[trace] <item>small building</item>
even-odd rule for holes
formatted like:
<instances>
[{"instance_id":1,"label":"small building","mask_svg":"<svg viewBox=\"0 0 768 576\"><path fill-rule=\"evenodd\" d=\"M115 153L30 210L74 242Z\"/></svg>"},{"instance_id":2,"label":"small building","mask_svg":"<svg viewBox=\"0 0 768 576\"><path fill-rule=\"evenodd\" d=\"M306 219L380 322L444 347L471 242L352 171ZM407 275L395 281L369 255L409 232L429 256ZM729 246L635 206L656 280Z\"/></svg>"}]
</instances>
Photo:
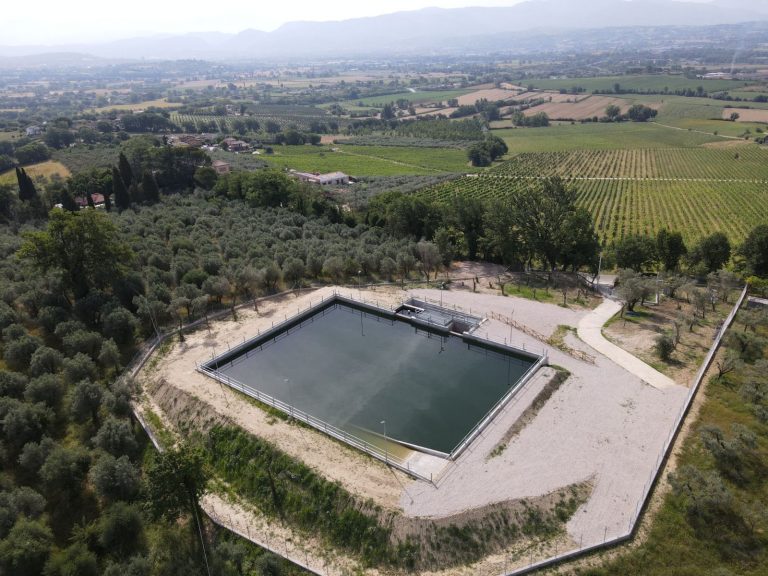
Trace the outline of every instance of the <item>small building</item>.
<instances>
[{"instance_id":1,"label":"small building","mask_svg":"<svg viewBox=\"0 0 768 576\"><path fill-rule=\"evenodd\" d=\"M236 139L231 137L229 137L222 140L222 146L228 150L234 152L244 151L249 149L249 144L241 140Z\"/></svg>"},{"instance_id":2,"label":"small building","mask_svg":"<svg viewBox=\"0 0 768 576\"><path fill-rule=\"evenodd\" d=\"M99 193L95 193L91 195L95 208L101 208L105 206L105 196ZM76 204L82 209L88 207L87 197L78 196L74 198Z\"/></svg>"},{"instance_id":3,"label":"small building","mask_svg":"<svg viewBox=\"0 0 768 576\"><path fill-rule=\"evenodd\" d=\"M41 135L43 131L43 129L39 126L33 125L35 126L30 126L26 128L25 133L26 137L33 137Z\"/></svg>"},{"instance_id":4,"label":"small building","mask_svg":"<svg viewBox=\"0 0 768 576\"><path fill-rule=\"evenodd\" d=\"M225 161L221 160L215 160L211 163L214 170L218 175L222 175L230 173L231 167L229 163Z\"/></svg>"},{"instance_id":5,"label":"small building","mask_svg":"<svg viewBox=\"0 0 768 576\"><path fill-rule=\"evenodd\" d=\"M196 148L200 148L205 144L205 140L201 137L196 135L186 135L179 135L176 139L176 144Z\"/></svg>"},{"instance_id":6,"label":"small building","mask_svg":"<svg viewBox=\"0 0 768 576\"><path fill-rule=\"evenodd\" d=\"M335 172L323 174L317 173L309 173L293 171L292 174L302 181L322 185L347 185L351 181L350 176L342 172Z\"/></svg>"}]
</instances>

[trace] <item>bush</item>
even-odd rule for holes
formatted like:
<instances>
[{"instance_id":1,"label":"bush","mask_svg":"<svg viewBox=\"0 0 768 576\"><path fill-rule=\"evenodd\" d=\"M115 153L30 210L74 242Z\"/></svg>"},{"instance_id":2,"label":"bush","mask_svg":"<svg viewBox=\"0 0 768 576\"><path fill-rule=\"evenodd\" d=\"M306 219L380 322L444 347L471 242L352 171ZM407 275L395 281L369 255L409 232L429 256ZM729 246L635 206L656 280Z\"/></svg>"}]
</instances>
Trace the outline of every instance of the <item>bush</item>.
<instances>
[{"instance_id":1,"label":"bush","mask_svg":"<svg viewBox=\"0 0 768 576\"><path fill-rule=\"evenodd\" d=\"M675 341L673 337L668 334L662 334L657 337L655 343L655 350L660 359L665 362L669 362L672 354L675 349Z\"/></svg>"},{"instance_id":2,"label":"bush","mask_svg":"<svg viewBox=\"0 0 768 576\"><path fill-rule=\"evenodd\" d=\"M103 499L109 501L125 500L129 501L136 497L140 488L140 477L138 469L133 465L127 455L116 458L110 454L103 454L96 462L89 472L89 478L99 496Z\"/></svg>"},{"instance_id":3,"label":"bush","mask_svg":"<svg viewBox=\"0 0 768 576\"><path fill-rule=\"evenodd\" d=\"M82 353L78 353L72 358L65 359L63 365L63 372L65 380L70 385L83 380L94 380L97 376L97 369L95 364L90 357Z\"/></svg>"},{"instance_id":4,"label":"bush","mask_svg":"<svg viewBox=\"0 0 768 576\"><path fill-rule=\"evenodd\" d=\"M0 543L0 574L19 576L40 576L44 566L50 554L53 543L53 537L49 528L40 522L21 519L12 528L7 538Z\"/></svg>"},{"instance_id":5,"label":"bush","mask_svg":"<svg viewBox=\"0 0 768 576\"><path fill-rule=\"evenodd\" d=\"M46 346L37 349L32 355L30 361L29 372L31 376L40 376L46 374L53 374L62 368L64 357L59 351Z\"/></svg>"},{"instance_id":6,"label":"bush","mask_svg":"<svg viewBox=\"0 0 768 576\"><path fill-rule=\"evenodd\" d=\"M138 446L129 421L109 416L104 422L93 439L95 446L115 456L124 455L132 456L136 453Z\"/></svg>"},{"instance_id":7,"label":"bush","mask_svg":"<svg viewBox=\"0 0 768 576\"><path fill-rule=\"evenodd\" d=\"M141 546L143 539L143 519L140 512L135 506L121 502L117 502L108 509L101 518L98 525L98 542L106 550L119 557L125 557L136 551Z\"/></svg>"},{"instance_id":8,"label":"bush","mask_svg":"<svg viewBox=\"0 0 768 576\"><path fill-rule=\"evenodd\" d=\"M28 369L33 355L42 344L39 339L28 335L25 335L20 338L6 343L4 347L4 359L9 368L18 371L24 371Z\"/></svg>"}]
</instances>

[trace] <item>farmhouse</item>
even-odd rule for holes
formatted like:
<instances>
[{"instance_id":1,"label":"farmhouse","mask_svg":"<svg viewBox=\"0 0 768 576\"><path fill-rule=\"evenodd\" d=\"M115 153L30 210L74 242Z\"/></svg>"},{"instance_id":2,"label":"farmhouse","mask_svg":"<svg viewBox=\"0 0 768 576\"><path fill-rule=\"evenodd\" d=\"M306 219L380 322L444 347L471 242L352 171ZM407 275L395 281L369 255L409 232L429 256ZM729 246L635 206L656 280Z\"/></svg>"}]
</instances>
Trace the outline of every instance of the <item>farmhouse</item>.
<instances>
[{"instance_id":1,"label":"farmhouse","mask_svg":"<svg viewBox=\"0 0 768 576\"><path fill-rule=\"evenodd\" d=\"M230 137L223 139L222 142L222 147L230 151L236 152L241 151L247 150L249 148L249 144L243 141Z\"/></svg>"},{"instance_id":2,"label":"farmhouse","mask_svg":"<svg viewBox=\"0 0 768 576\"><path fill-rule=\"evenodd\" d=\"M335 172L323 174L317 173L309 173L294 171L292 171L293 175L297 177L301 181L323 185L345 185L349 184L351 180L349 176L342 172Z\"/></svg>"},{"instance_id":3,"label":"farmhouse","mask_svg":"<svg viewBox=\"0 0 768 576\"><path fill-rule=\"evenodd\" d=\"M91 195L91 197L95 208L101 208L105 206L105 198L101 193L95 193ZM75 197L75 203L82 209L88 207L88 202L86 197Z\"/></svg>"},{"instance_id":4,"label":"farmhouse","mask_svg":"<svg viewBox=\"0 0 768 576\"><path fill-rule=\"evenodd\" d=\"M205 140L201 136L193 135L180 135L175 138L174 145L179 146L186 146L190 147L199 148L205 144Z\"/></svg>"},{"instance_id":5,"label":"farmhouse","mask_svg":"<svg viewBox=\"0 0 768 576\"><path fill-rule=\"evenodd\" d=\"M220 175L227 174L230 172L230 165L228 162L220 160L215 160L212 162L212 166L216 173Z\"/></svg>"},{"instance_id":6,"label":"farmhouse","mask_svg":"<svg viewBox=\"0 0 768 576\"><path fill-rule=\"evenodd\" d=\"M25 131L25 135L28 137L40 136L43 130L40 126L36 126L31 126L27 127Z\"/></svg>"}]
</instances>

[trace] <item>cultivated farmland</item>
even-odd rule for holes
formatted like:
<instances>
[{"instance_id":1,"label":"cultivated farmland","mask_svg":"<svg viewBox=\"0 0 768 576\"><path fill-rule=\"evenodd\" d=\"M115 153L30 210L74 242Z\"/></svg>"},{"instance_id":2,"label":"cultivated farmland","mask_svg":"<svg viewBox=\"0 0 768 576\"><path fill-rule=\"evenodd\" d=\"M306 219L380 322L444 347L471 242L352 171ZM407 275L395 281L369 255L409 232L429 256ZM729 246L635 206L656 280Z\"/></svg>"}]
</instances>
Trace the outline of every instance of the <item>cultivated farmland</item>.
<instances>
[{"instance_id":1,"label":"cultivated farmland","mask_svg":"<svg viewBox=\"0 0 768 576\"><path fill-rule=\"evenodd\" d=\"M631 104L630 100L603 96L592 95L585 98L578 99L571 97L565 101L552 101L528 109L523 113L528 116L543 112L553 119L567 119L580 120L595 117L601 117L605 115L605 109L612 104L621 107L622 113L626 113ZM661 103L655 103L653 107L658 108Z\"/></svg>"},{"instance_id":2,"label":"cultivated farmland","mask_svg":"<svg viewBox=\"0 0 768 576\"><path fill-rule=\"evenodd\" d=\"M733 113L740 115L737 120L739 122L749 122L768 123L768 110L760 109L750 109L728 108L724 108L722 115L724 119L729 119Z\"/></svg>"},{"instance_id":3,"label":"cultivated farmland","mask_svg":"<svg viewBox=\"0 0 768 576\"><path fill-rule=\"evenodd\" d=\"M355 146L345 145L332 148L321 146L288 146L276 147L274 155L264 155L259 157L274 167L293 169L310 172L327 172L340 170L355 176L430 175L444 172L473 171L467 164L466 152L460 149L434 148L411 148L392 146Z\"/></svg>"},{"instance_id":4,"label":"cultivated farmland","mask_svg":"<svg viewBox=\"0 0 768 576\"><path fill-rule=\"evenodd\" d=\"M435 186L419 192L422 197L439 201L448 201L456 195L466 195L486 200L511 195L525 187L539 186L545 177L560 176L578 190L578 202L591 212L600 236L609 241L634 233L654 234L663 227L681 231L689 242L717 230L727 233L732 240L741 241L752 227L768 220L768 152L756 147L737 149L717 149L625 150L521 154L481 175L469 176Z\"/></svg>"}]
</instances>

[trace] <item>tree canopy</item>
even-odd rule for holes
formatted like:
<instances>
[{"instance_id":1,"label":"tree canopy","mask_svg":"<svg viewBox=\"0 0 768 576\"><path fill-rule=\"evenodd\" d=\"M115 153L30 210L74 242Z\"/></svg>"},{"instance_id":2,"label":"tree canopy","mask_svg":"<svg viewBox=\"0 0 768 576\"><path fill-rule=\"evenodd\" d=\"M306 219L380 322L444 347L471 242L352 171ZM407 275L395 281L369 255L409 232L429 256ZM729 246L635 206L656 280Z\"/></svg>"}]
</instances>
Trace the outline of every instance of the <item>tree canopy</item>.
<instances>
[{"instance_id":1,"label":"tree canopy","mask_svg":"<svg viewBox=\"0 0 768 576\"><path fill-rule=\"evenodd\" d=\"M113 223L103 214L90 210L74 213L54 208L50 214L46 230L26 234L24 243L18 253L19 257L44 272L56 271L61 273L66 286L78 298L84 296L92 289L104 289L110 287L116 279L122 276L126 266L132 260L132 253L129 247L122 242Z\"/></svg>"}]
</instances>

